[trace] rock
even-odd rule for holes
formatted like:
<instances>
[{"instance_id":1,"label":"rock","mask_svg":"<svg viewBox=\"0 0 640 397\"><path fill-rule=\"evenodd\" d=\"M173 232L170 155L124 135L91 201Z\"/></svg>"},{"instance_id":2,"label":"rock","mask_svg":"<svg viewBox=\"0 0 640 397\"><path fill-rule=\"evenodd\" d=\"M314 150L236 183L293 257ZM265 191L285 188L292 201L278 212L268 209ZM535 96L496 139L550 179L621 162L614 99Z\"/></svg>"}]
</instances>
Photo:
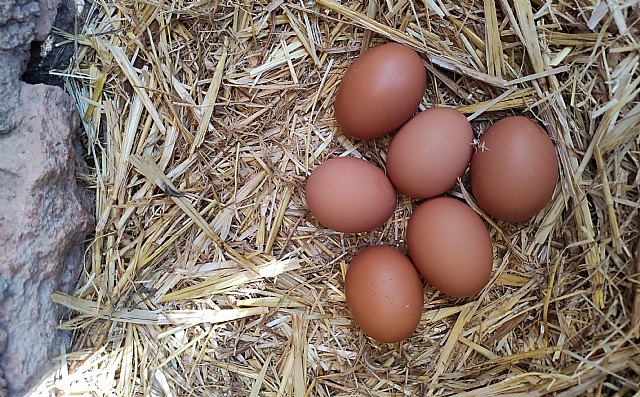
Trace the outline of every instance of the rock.
<instances>
[{"instance_id":1,"label":"rock","mask_svg":"<svg viewBox=\"0 0 640 397\"><path fill-rule=\"evenodd\" d=\"M24 52L17 49L7 50L0 49L0 134L9 133L17 124L14 113L18 103L20 86L19 73L25 67L27 58ZM0 27L0 38L6 34ZM2 45L2 39L0 39L0 45Z\"/></svg>"},{"instance_id":2,"label":"rock","mask_svg":"<svg viewBox=\"0 0 640 397\"><path fill-rule=\"evenodd\" d=\"M0 3L0 104L0 133L6 133L16 127L16 122L13 114L17 105L19 89L19 78L26 65L28 58L27 48L34 36L35 24L35 13L37 9L37 2L32 2L16 4L16 0L5 0Z\"/></svg>"},{"instance_id":3,"label":"rock","mask_svg":"<svg viewBox=\"0 0 640 397\"><path fill-rule=\"evenodd\" d=\"M0 0L0 133L6 133L15 127L16 123L14 112L17 105L20 76L25 70L29 56L29 45L35 39L44 40L50 31L53 23L60 0L41 0L37 1L21 0Z\"/></svg>"},{"instance_id":4,"label":"rock","mask_svg":"<svg viewBox=\"0 0 640 397\"><path fill-rule=\"evenodd\" d=\"M71 100L60 88L41 85L32 86L19 81L26 69L32 40L43 41L50 32L60 0L0 0L0 361L0 396L22 396L46 376L53 363L52 358L60 352L61 335L56 329L63 309L52 304L50 296L54 290L70 292L74 289L83 263L83 241L92 224L90 213L81 202L82 191L75 182L75 161L72 140L77 136L79 119Z\"/></svg>"},{"instance_id":5,"label":"rock","mask_svg":"<svg viewBox=\"0 0 640 397\"><path fill-rule=\"evenodd\" d=\"M0 284L5 284L5 291L0 294L0 325L6 333L6 344L1 365L9 384L10 395L21 395L36 383L52 363L51 358L59 351L61 342L56 327L62 310L52 303L50 297L54 290L70 292L78 278L83 262L83 241L91 225L90 212L82 205L81 195L75 180L75 160L72 142L78 128L78 116L69 96L58 87L22 84L17 117L18 123L15 130L0 137L0 247L4 248L0 260Z\"/></svg>"},{"instance_id":6,"label":"rock","mask_svg":"<svg viewBox=\"0 0 640 397\"><path fill-rule=\"evenodd\" d=\"M34 40L37 41L44 41L51 31L56 17L58 8L61 0L38 0L39 10L36 19L36 26Z\"/></svg>"},{"instance_id":7,"label":"rock","mask_svg":"<svg viewBox=\"0 0 640 397\"><path fill-rule=\"evenodd\" d=\"M0 367L0 397L6 397L9 395L8 392L6 379L3 372ZM6 343L7 335L6 331L0 327L0 353L4 352L6 347Z\"/></svg>"}]
</instances>

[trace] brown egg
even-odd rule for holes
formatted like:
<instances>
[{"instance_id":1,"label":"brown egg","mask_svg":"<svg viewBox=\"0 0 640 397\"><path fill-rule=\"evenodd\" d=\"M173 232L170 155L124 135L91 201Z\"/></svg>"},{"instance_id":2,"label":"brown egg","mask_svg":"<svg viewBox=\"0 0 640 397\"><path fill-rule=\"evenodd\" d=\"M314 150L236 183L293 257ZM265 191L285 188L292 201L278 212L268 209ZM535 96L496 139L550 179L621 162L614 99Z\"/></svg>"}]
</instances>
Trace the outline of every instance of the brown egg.
<instances>
[{"instance_id":1,"label":"brown egg","mask_svg":"<svg viewBox=\"0 0 640 397\"><path fill-rule=\"evenodd\" d=\"M394 248L389 246L378 245L365 248L358 253L352 260L347 270L345 282L345 293L347 302L352 318L362 329L369 336L381 342L390 343L398 342L410 336L415 330L420 320L423 307L423 291L421 281L417 272L409 258Z\"/></svg>"},{"instance_id":2,"label":"brown egg","mask_svg":"<svg viewBox=\"0 0 640 397\"><path fill-rule=\"evenodd\" d=\"M342 78L337 92L334 106L336 120L345 133L355 138L368 139L383 136L398 128L411 117L418 107L426 89L426 73L420 57L414 50L401 44L389 43L367 50L349 67Z\"/></svg>"},{"instance_id":3,"label":"brown egg","mask_svg":"<svg viewBox=\"0 0 640 397\"><path fill-rule=\"evenodd\" d=\"M546 132L536 123L522 116L515 116L501 119L490 127L481 137L480 146L474 153L471 163L471 186L474 197L481 208L495 218L512 222L524 221L538 213L551 199L558 177L558 163L554 146Z\"/></svg>"},{"instance_id":4,"label":"brown egg","mask_svg":"<svg viewBox=\"0 0 640 397\"><path fill-rule=\"evenodd\" d=\"M418 198L428 198L443 194L454 186L458 178L465 172L472 155L473 132L472 127L463 114L454 109L448 108L433 108L422 112L415 116L402 126L390 143L387 155L387 168L390 179L399 191L411 197Z\"/></svg>"},{"instance_id":5,"label":"brown egg","mask_svg":"<svg viewBox=\"0 0 640 397\"><path fill-rule=\"evenodd\" d=\"M408 222L406 237L406 242L411 259L426 281L445 294L456 297L470 297L479 293L488 282L491 274L493 253L489 233L482 220L467 204L457 199L446 197L439 197L427 200L415 209Z\"/></svg>"},{"instance_id":6,"label":"brown egg","mask_svg":"<svg viewBox=\"0 0 640 397\"><path fill-rule=\"evenodd\" d=\"M354 233L370 231L384 224L394 213L397 201L397 195L391 183L381 169L366 161L352 157L338 157L326 161L317 167L308 178L305 191L307 206L316 219L324 225L337 231Z\"/></svg>"}]
</instances>

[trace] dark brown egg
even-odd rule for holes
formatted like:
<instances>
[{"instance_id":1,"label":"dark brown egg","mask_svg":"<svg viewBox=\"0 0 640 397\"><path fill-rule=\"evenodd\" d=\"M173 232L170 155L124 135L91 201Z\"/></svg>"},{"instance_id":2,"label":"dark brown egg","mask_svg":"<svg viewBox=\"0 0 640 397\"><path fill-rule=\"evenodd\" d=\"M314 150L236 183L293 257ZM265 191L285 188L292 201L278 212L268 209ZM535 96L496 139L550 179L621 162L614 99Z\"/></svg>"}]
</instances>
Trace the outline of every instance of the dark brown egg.
<instances>
[{"instance_id":1,"label":"dark brown egg","mask_svg":"<svg viewBox=\"0 0 640 397\"><path fill-rule=\"evenodd\" d=\"M415 330L420 320L423 307L423 293L422 284L418 273L409 258L393 247L380 245L367 247L359 252L352 260L347 270L345 282L345 293L347 302L352 318L362 329L369 336L381 342L391 343L398 342L410 336Z\"/></svg>"},{"instance_id":2,"label":"dark brown egg","mask_svg":"<svg viewBox=\"0 0 640 397\"><path fill-rule=\"evenodd\" d=\"M389 177L399 191L411 197L418 198L427 198L441 195L453 187L458 179L465 171L470 161L473 149L473 131L471 126L464 115L455 109L447 108L432 108L418 114L404 124L393 138L389 147L387 157L387 166Z\"/></svg>"},{"instance_id":3,"label":"dark brown egg","mask_svg":"<svg viewBox=\"0 0 640 397\"><path fill-rule=\"evenodd\" d=\"M408 222L406 240L409 254L413 262L426 281L442 292L454 297L470 297L479 293L488 282L491 274L493 253L489 233L482 220L475 211L462 201L447 197L438 197L425 201L414 210Z\"/></svg>"},{"instance_id":4,"label":"dark brown egg","mask_svg":"<svg viewBox=\"0 0 640 397\"><path fill-rule=\"evenodd\" d=\"M384 224L394 213L397 201L397 194L392 184L381 169L366 161L352 157L338 157L326 161L317 167L310 175L306 184L305 195L308 208L320 223L337 231L354 233L370 231Z\"/></svg>"},{"instance_id":5,"label":"dark brown egg","mask_svg":"<svg viewBox=\"0 0 640 397\"><path fill-rule=\"evenodd\" d=\"M474 197L481 208L495 218L512 222L526 221L540 211L550 200L554 191L558 177L558 163L554 146L546 132L536 122L521 116L502 118L486 130L480 140L480 146L473 155L471 163L471 186Z\"/></svg>"},{"instance_id":6,"label":"dark brown egg","mask_svg":"<svg viewBox=\"0 0 640 397\"><path fill-rule=\"evenodd\" d=\"M345 133L355 138L368 139L383 136L398 128L411 117L419 105L426 89L426 73L420 57L414 50L401 44L389 43L367 50L348 68L341 80L334 103L336 120Z\"/></svg>"}]
</instances>

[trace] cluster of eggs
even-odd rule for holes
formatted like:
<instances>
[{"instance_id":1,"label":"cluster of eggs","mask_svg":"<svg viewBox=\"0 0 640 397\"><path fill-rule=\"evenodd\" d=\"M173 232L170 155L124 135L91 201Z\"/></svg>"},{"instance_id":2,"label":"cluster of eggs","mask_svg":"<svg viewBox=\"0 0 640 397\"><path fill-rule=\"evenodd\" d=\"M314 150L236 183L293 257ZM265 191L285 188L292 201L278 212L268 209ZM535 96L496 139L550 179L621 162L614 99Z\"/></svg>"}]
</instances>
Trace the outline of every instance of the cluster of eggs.
<instances>
[{"instance_id":1,"label":"cluster of eggs","mask_svg":"<svg viewBox=\"0 0 640 397\"><path fill-rule=\"evenodd\" d=\"M501 119L483 132L475 149L473 128L464 115L452 108L431 108L414 115L426 89L426 73L420 56L410 48L390 42L366 51L347 70L340 83L334 105L336 120L345 133L356 139L376 139L397 130L389 145L386 157L386 172L369 162L353 157L336 157L323 162L308 177L305 193L308 209L320 223L337 231L352 233L371 231L387 222L394 214L397 204L397 191L417 199L425 199L413 211L406 228L407 256L395 248L381 245L363 248L351 261L345 278L345 294L352 318L368 335L381 342L397 342L411 335L418 325L423 307L423 287L420 277L443 293L455 297L470 297L479 293L489 281L492 269L493 253L489 231L479 215L461 200L444 195L469 168L471 189L477 203L488 214L498 219L514 222L524 221L539 212L551 199L558 175L558 165L553 143L538 124L524 117L516 116Z\"/></svg>"}]
</instances>

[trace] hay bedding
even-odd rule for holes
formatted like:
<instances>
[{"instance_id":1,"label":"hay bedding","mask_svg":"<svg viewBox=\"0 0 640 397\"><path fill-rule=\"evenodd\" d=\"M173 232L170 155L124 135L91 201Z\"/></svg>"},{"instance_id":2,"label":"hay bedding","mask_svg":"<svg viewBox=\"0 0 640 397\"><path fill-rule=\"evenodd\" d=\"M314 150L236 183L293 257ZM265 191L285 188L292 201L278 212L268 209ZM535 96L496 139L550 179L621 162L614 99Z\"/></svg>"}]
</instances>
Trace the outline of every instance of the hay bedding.
<instances>
[{"instance_id":1,"label":"hay bedding","mask_svg":"<svg viewBox=\"0 0 640 397\"><path fill-rule=\"evenodd\" d=\"M447 395L476 396L601 395L630 396L640 391L640 303L637 299L640 136L638 2L475 0L448 3L440 0L333 1L218 1L168 2L119 0L91 3L87 24L73 40L77 49L66 84L83 115L90 171L80 176L96 191L96 227L80 286L73 296L55 294L53 300L73 310L61 327L73 331L73 347L61 355L62 369L51 390L63 395L250 396ZM457 106L471 118L478 133L492 121L507 114L524 114L544 124L557 145L562 177L551 204L532 221L517 226L488 219L495 250L494 278L476 300L453 300L426 286L423 319L413 337L400 344L386 345L367 339L349 318L343 293L343 279L350 256L367 244L385 243L403 247L404 228L414 202L402 196L394 217L376 232L354 236L337 233L318 225L305 209L303 189L306 176L321 160L340 155L359 156L383 167L388 139L360 143L343 135L334 121L332 103L341 75L363 48L391 40L410 45L422 55L428 72L428 87L421 108L437 105ZM473 203L462 182L451 194Z\"/></svg>"}]
</instances>

